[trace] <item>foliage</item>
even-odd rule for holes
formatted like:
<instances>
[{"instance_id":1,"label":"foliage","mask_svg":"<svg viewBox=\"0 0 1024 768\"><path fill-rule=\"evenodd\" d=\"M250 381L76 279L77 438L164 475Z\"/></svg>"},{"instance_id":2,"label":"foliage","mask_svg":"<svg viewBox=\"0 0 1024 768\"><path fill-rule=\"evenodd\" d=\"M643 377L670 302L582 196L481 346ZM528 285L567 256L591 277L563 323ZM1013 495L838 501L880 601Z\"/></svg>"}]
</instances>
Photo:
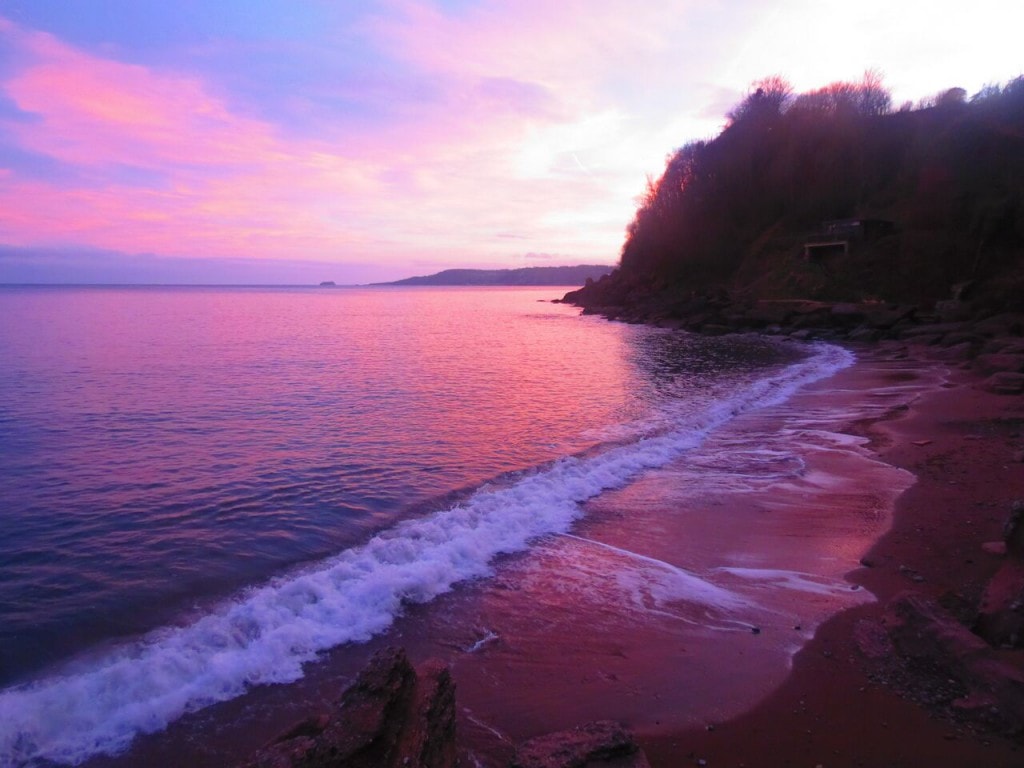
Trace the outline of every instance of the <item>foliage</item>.
<instances>
[{"instance_id":1,"label":"foliage","mask_svg":"<svg viewBox=\"0 0 1024 768\"><path fill-rule=\"evenodd\" d=\"M864 217L895 221L898 232L870 253L865 245L861 267L853 270L864 296L884 292L916 298L944 298L953 282L984 277L1019 261L1024 245L1024 76L1002 86L990 85L969 99L963 89L952 88L929 100L923 108L892 111L891 97L878 72L868 71L859 83L836 83L798 96L784 79L776 75L754 83L748 95L729 114L729 125L713 140L688 143L671 156L660 179L650 180L622 249L621 279L692 289L752 279L751 264L774 249L781 260L796 260L800 247L779 250L769 233L784 233L790 242L829 219ZM878 264L882 252L897 263L887 268ZM766 272L779 273L779 264L761 265ZM901 287L893 276L906 273L907 284Z\"/></svg>"}]
</instances>

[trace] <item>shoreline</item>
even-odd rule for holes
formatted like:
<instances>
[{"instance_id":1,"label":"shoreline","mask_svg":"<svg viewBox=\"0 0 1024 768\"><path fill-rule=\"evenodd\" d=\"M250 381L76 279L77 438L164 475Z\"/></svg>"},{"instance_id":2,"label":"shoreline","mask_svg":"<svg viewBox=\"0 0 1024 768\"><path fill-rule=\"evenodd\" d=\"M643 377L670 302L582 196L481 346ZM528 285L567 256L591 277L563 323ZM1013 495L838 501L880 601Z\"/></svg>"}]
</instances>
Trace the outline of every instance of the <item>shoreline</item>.
<instances>
[{"instance_id":1,"label":"shoreline","mask_svg":"<svg viewBox=\"0 0 1024 768\"><path fill-rule=\"evenodd\" d=\"M950 721L913 700L934 694L908 669L894 671L865 656L858 644L859 626L882 622L889 599L908 587L938 598L969 590L960 601L965 607L1001 563L980 546L999 539L1011 499L1024 497L1024 472L1009 463L1012 451L1021 449L1022 398L983 392L971 372L952 370L945 385L928 378L929 388L907 404L874 403L872 415L850 418L841 432L859 438L858 450L879 464L914 474L916 482L895 498L891 518L852 533L835 576L874 595L875 601L844 606L820 623L808 617L802 637L790 618L751 638L750 629L693 640L618 623L612 633L590 632L568 613L553 630L541 624L577 602L559 604L557 595L547 610L501 629L490 621L518 612L515 577L439 597L440 608L413 607L388 636L326 658L316 677L257 693L258 700L288 704L274 718L253 717L245 702L229 703L200 717L200 748L210 765L244 761L248 751L302 716L325 710L374 651L391 644L404 644L415 661L439 656L449 664L457 690L460 750L464 765L505 765L522 740L610 715L632 730L654 768L684 765L867 765L1019 765L1021 743L971 723ZM873 398L887 383L897 389L916 369L930 375L950 364L929 361L924 354L905 355L883 344L863 347L843 381L850 397L831 398L834 378L810 386L823 406L848 416L842 405ZM89 766L173 765L188 755L198 733L182 721L160 734L140 740L127 754L90 761ZM552 546L534 568L515 556L510 566L545 581L524 604L556 594L559 558L579 556L571 536ZM581 535L671 561L673 552L644 550L650 543L600 538L604 520L632 514L628 492L620 513L614 505L589 519ZM782 557L807 557L800 529L814 521L815 504L804 503L769 542L797 536ZM722 666L731 666L724 682L706 670L694 669L690 644L717 644L724 638ZM970 540L944 517L956 505L970 512ZM764 643L785 641L788 634L802 646L794 655L772 656ZM704 544L730 541L746 521L704 535ZM461 614L482 621L472 635L453 634L451 626L474 626L451 618ZM581 617L600 622L608 619L597 600ZM863 468L850 475L863 486L880 482ZM798 615L801 597L792 594L786 616ZM842 461L842 452L824 447L825 461ZM692 552L673 553L687 570ZM674 543L693 536L676 525ZM677 475L662 478L662 489L680 483ZM233 736L220 728L240 717ZM423 622L434 625L437 634L423 636ZM698 520L703 512L693 509L687 522ZM860 556L873 567L856 567Z\"/></svg>"},{"instance_id":2,"label":"shoreline","mask_svg":"<svg viewBox=\"0 0 1024 768\"><path fill-rule=\"evenodd\" d=\"M716 727L640 733L639 740L654 768L688 763L737 766L933 766L1019 766L1024 759L1022 734L1007 735L958 711L954 693L938 690L936 670L915 669L892 659L873 659L864 639L865 628L885 625L887 606L894 597L910 590L948 605L963 620L970 617L984 588L1005 559L983 544L1001 541L1012 501L1024 497L1024 466L1021 461L1024 403L1019 396L993 394L976 373L958 367L943 387L926 393L902 413L861 426L880 460L913 473L917 481L897 498L891 526L848 577L871 592L877 601L843 610L822 625L794 659L793 668L782 686L750 711ZM993 652L1017 670L1024 669L1024 650ZM884 347L871 346L864 349L868 356L885 356Z\"/></svg>"}]
</instances>

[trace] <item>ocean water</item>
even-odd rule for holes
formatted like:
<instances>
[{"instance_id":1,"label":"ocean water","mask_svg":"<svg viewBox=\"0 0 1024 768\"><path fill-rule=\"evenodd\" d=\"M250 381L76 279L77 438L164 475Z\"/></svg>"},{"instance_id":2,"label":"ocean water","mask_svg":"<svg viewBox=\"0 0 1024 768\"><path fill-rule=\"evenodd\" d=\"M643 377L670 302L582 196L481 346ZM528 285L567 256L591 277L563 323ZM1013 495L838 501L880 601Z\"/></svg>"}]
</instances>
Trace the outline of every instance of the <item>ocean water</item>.
<instances>
[{"instance_id":1,"label":"ocean water","mask_svg":"<svg viewBox=\"0 0 1024 768\"><path fill-rule=\"evenodd\" d=\"M92 755L122 751L140 734L158 731L182 716L264 684L295 681L328 649L385 634L405 608L490 576L506 578L502 555L551 547L552 534L575 536L591 503L683 458L743 415L784 403L799 389L848 366L853 356L837 347L792 345L757 337L707 338L579 316L577 309L549 302L559 289L0 287L0 727L0 766L81 762ZM738 598L706 584L707 597L726 605Z\"/></svg>"}]
</instances>

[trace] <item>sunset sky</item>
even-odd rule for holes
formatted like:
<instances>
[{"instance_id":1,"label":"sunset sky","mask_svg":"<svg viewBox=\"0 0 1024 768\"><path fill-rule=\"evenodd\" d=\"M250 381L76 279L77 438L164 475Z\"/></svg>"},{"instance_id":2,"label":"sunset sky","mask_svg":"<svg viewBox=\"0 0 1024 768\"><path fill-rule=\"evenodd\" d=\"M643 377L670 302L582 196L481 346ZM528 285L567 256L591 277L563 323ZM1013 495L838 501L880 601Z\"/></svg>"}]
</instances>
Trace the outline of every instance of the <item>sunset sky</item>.
<instances>
[{"instance_id":1,"label":"sunset sky","mask_svg":"<svg viewBox=\"0 0 1024 768\"><path fill-rule=\"evenodd\" d=\"M819 0L365 0L216 0L0 0L0 282L360 283L429 273L450 267L511 267L615 262L647 175L659 176L667 154L690 139L711 138L754 79L781 73L801 92L879 69L898 106L958 85L970 93L1024 73L1024 5L1002 0L838 3Z\"/></svg>"}]
</instances>

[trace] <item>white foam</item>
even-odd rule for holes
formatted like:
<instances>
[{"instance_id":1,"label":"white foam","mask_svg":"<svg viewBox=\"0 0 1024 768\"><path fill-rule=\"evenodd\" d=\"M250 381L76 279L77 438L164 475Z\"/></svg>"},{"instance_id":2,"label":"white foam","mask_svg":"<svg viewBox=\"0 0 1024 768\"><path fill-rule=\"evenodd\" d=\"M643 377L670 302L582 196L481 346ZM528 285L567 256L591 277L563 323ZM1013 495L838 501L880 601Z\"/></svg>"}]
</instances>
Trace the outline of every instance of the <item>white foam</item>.
<instances>
[{"instance_id":1,"label":"white foam","mask_svg":"<svg viewBox=\"0 0 1024 768\"><path fill-rule=\"evenodd\" d=\"M757 381L672 430L584 457L566 457L505 487L485 487L459 505L422 519L407 521L315 567L246 591L188 626L167 628L33 683L0 691L0 766L19 766L42 759L76 765L96 753L115 753L126 748L137 734L157 731L184 714L239 695L252 685L290 682L302 676L302 666L326 649L349 642L362 642L388 628L406 603L423 603L451 589L457 582L489 575L495 556L523 550L542 535L567 531L581 512L580 502L627 483L644 470L663 465L700 443L709 431L751 408L781 403L802 385L828 376L853 362L850 352L820 344L809 359Z\"/></svg>"},{"instance_id":2,"label":"white foam","mask_svg":"<svg viewBox=\"0 0 1024 768\"><path fill-rule=\"evenodd\" d=\"M499 636L492 631L486 629L486 634L485 634L471 645L464 650L468 653L475 653L490 644L498 640Z\"/></svg>"},{"instance_id":3,"label":"white foam","mask_svg":"<svg viewBox=\"0 0 1024 768\"><path fill-rule=\"evenodd\" d=\"M828 596L847 596L859 590L848 582L796 571L776 569L733 567L722 567L715 570L768 587Z\"/></svg>"},{"instance_id":4,"label":"white foam","mask_svg":"<svg viewBox=\"0 0 1024 768\"><path fill-rule=\"evenodd\" d=\"M734 593L710 582L691 572L665 561L598 541L569 534L561 535L584 544L608 551L634 562L634 568L616 571L617 581L631 594L636 605L646 607L650 604L661 608L672 603L683 602L697 603L710 608L725 612L749 607L749 603Z\"/></svg>"}]
</instances>

